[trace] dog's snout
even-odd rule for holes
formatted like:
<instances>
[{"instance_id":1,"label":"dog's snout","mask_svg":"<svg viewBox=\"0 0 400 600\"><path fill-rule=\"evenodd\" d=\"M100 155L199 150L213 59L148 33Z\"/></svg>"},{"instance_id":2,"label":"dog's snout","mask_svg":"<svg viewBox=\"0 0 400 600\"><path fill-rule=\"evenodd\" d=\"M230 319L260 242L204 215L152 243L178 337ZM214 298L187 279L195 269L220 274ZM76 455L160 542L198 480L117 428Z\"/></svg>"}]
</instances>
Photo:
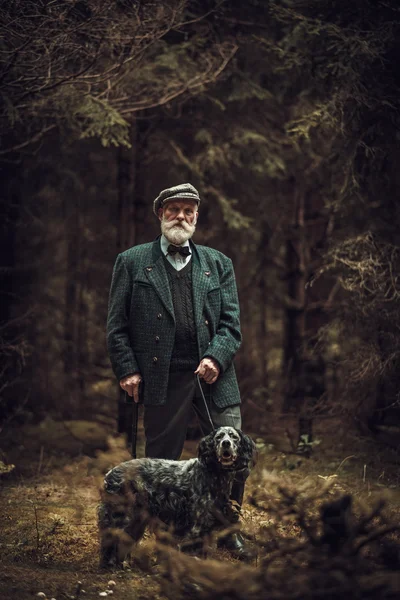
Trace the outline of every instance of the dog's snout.
<instances>
[{"instance_id":1,"label":"dog's snout","mask_svg":"<svg viewBox=\"0 0 400 600\"><path fill-rule=\"evenodd\" d=\"M228 448L232 445L231 444L230 440L228 440L224 439L222 442L222 447L227 448Z\"/></svg>"}]
</instances>

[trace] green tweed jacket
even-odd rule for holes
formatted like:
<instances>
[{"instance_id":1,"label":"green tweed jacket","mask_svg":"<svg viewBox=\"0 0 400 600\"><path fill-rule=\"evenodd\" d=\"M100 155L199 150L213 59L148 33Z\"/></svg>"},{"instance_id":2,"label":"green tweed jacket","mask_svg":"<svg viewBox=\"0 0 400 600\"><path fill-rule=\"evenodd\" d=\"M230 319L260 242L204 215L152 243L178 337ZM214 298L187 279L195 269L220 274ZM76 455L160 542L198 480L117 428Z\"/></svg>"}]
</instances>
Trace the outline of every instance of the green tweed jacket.
<instances>
[{"instance_id":1,"label":"green tweed jacket","mask_svg":"<svg viewBox=\"0 0 400 600\"><path fill-rule=\"evenodd\" d=\"M133 247L118 255L114 268L110 291L107 330L107 346L113 369L118 381L130 374L140 372L144 383L144 394L143 401L145 405L161 405L166 403L169 368L175 337L175 319L172 299L159 238L153 242ZM191 241L192 257L192 276L194 315L197 332L199 358L211 357L217 361L221 369L220 377L211 387L211 396L216 405L222 408L240 403L240 394L232 361L241 343L239 316L239 305L232 261L220 252L204 246L196 246Z\"/></svg>"}]
</instances>

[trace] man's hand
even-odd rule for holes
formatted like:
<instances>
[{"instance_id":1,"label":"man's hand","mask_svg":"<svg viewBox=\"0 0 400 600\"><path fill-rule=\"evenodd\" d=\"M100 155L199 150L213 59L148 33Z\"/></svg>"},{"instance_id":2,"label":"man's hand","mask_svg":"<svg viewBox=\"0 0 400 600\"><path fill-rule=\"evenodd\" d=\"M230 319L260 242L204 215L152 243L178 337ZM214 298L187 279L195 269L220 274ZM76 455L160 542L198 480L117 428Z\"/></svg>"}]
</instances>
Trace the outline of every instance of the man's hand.
<instances>
[{"instance_id":1,"label":"man's hand","mask_svg":"<svg viewBox=\"0 0 400 600\"><path fill-rule=\"evenodd\" d=\"M142 380L140 373L136 373L123 378L120 382L120 386L123 390L127 392L130 397L133 397L135 403L139 403L139 385Z\"/></svg>"},{"instance_id":2,"label":"man's hand","mask_svg":"<svg viewBox=\"0 0 400 600\"><path fill-rule=\"evenodd\" d=\"M212 384L216 381L220 373L220 369L216 361L211 358L207 357L202 359L200 363L195 372L201 378L208 384Z\"/></svg>"}]
</instances>

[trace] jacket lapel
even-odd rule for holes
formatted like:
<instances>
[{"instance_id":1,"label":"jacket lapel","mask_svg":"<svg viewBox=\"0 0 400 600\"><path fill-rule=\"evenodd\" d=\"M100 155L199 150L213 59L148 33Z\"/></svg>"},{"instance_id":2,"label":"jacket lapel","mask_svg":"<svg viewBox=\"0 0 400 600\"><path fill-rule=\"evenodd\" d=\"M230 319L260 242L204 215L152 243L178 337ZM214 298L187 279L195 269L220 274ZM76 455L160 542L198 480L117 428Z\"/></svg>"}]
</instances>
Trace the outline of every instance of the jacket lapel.
<instances>
[{"instance_id":1,"label":"jacket lapel","mask_svg":"<svg viewBox=\"0 0 400 600\"><path fill-rule=\"evenodd\" d=\"M211 277L212 273L208 264L205 260L200 251L192 242L191 246L193 254L192 260L193 260L192 272L193 290L193 300L195 321L196 325L200 323L203 317L203 310L207 294L209 290Z\"/></svg>"},{"instance_id":2,"label":"jacket lapel","mask_svg":"<svg viewBox=\"0 0 400 600\"><path fill-rule=\"evenodd\" d=\"M175 321L172 297L167 273L161 251L159 237L154 241L152 253L152 259L150 263L144 267L144 272L148 280L153 286L156 292L159 296L165 307Z\"/></svg>"}]
</instances>

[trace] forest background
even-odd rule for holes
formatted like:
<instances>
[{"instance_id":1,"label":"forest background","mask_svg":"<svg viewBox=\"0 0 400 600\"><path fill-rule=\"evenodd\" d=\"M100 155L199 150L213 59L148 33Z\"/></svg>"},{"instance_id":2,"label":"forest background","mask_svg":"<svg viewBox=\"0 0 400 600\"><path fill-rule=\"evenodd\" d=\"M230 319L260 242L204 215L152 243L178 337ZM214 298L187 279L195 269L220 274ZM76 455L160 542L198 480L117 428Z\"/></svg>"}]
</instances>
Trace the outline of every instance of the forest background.
<instances>
[{"instance_id":1,"label":"forest background","mask_svg":"<svg viewBox=\"0 0 400 600\"><path fill-rule=\"evenodd\" d=\"M248 0L239 4L222 0L149 2L138 0L13 0L0 3L1 237L0 405L4 430L45 418L95 420L116 429L118 388L107 357L105 334L108 293L115 255L132 245L150 241L157 236L160 226L152 211L152 201L162 189L188 180L200 190L202 202L195 242L216 248L233 259L240 298L243 343L236 359L245 425L252 430L268 427L276 415L295 413L299 418L297 451L309 451L313 443L312 422L316 417L355 421L364 431L400 425L399 384L400 207L399 203L400 73L398 68L400 7L392 0Z\"/></svg>"}]
</instances>

